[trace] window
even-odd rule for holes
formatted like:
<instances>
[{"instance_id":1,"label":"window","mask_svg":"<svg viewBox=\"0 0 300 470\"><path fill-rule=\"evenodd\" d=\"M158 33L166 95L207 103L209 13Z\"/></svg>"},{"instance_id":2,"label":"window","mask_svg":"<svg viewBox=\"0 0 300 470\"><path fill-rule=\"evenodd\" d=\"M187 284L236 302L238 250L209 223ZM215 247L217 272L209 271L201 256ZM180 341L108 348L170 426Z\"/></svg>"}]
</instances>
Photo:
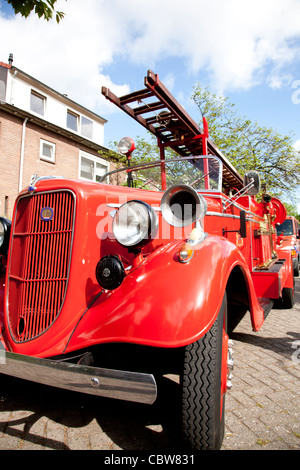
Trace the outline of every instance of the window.
<instances>
[{"instance_id":1,"label":"window","mask_svg":"<svg viewBox=\"0 0 300 470\"><path fill-rule=\"evenodd\" d=\"M72 112L68 110L67 113L67 127L72 130L77 132L78 130L78 120L79 116Z\"/></svg>"},{"instance_id":2,"label":"window","mask_svg":"<svg viewBox=\"0 0 300 470\"><path fill-rule=\"evenodd\" d=\"M87 118L83 116L82 115L81 122L81 134L85 137L89 139L92 139L93 133L93 121L92 121Z\"/></svg>"},{"instance_id":3,"label":"window","mask_svg":"<svg viewBox=\"0 0 300 470\"><path fill-rule=\"evenodd\" d=\"M95 180L99 182L103 175L108 171L109 171L109 167L107 163L103 164L96 162L95 173Z\"/></svg>"},{"instance_id":4,"label":"window","mask_svg":"<svg viewBox=\"0 0 300 470\"><path fill-rule=\"evenodd\" d=\"M67 110L67 128L71 130L76 132L80 132L82 136L86 137L88 139L92 139L93 135L93 121L89 119L84 116L81 116L77 114L70 110Z\"/></svg>"},{"instance_id":5,"label":"window","mask_svg":"<svg viewBox=\"0 0 300 470\"><path fill-rule=\"evenodd\" d=\"M40 159L46 161L50 162L55 163L55 144L41 139L40 144Z\"/></svg>"},{"instance_id":6,"label":"window","mask_svg":"<svg viewBox=\"0 0 300 470\"><path fill-rule=\"evenodd\" d=\"M93 180L94 178L94 164L93 160L88 159L90 158L81 157L80 174L81 177L86 179Z\"/></svg>"},{"instance_id":7,"label":"window","mask_svg":"<svg viewBox=\"0 0 300 470\"><path fill-rule=\"evenodd\" d=\"M80 161L79 176L82 178L93 181L99 181L105 173L109 171L109 162L85 153L81 151L80 157Z\"/></svg>"},{"instance_id":8,"label":"window","mask_svg":"<svg viewBox=\"0 0 300 470\"><path fill-rule=\"evenodd\" d=\"M45 106L46 98L43 96L32 90L31 92L30 103L30 110L33 111L33 112L41 115L44 116L45 112Z\"/></svg>"}]
</instances>

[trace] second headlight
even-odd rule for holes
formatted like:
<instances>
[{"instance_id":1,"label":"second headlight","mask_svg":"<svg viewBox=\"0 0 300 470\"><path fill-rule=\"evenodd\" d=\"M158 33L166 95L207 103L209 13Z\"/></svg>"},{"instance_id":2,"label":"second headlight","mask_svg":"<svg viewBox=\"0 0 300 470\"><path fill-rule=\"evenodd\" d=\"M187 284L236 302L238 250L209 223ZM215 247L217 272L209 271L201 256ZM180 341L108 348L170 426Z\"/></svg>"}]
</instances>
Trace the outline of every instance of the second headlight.
<instances>
[{"instance_id":1,"label":"second headlight","mask_svg":"<svg viewBox=\"0 0 300 470\"><path fill-rule=\"evenodd\" d=\"M11 226L11 222L7 219L0 217L0 253L3 254L7 254L9 242Z\"/></svg>"},{"instance_id":2,"label":"second headlight","mask_svg":"<svg viewBox=\"0 0 300 470\"><path fill-rule=\"evenodd\" d=\"M155 237L158 226L158 221L156 213L150 205L142 201L132 200L123 204L116 213L113 220L113 234L119 243L127 247L133 247L142 245Z\"/></svg>"}]
</instances>

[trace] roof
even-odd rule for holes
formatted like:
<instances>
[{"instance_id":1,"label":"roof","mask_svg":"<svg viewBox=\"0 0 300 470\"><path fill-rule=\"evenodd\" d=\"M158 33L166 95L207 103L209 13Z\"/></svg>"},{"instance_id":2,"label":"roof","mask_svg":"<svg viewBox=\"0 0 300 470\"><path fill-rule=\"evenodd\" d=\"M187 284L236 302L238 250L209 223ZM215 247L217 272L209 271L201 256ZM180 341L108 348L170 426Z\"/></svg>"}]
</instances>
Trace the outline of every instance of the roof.
<instances>
[{"instance_id":1,"label":"roof","mask_svg":"<svg viewBox=\"0 0 300 470\"><path fill-rule=\"evenodd\" d=\"M38 86L46 91L50 94L56 96L61 100L67 103L71 106L81 109L85 113L91 115L94 119L101 120L103 124L107 122L106 119L87 108L71 99L65 94L59 92L25 72L18 68L11 65L11 74L16 72L22 76L23 78L28 80L28 81L36 83Z\"/></svg>"},{"instance_id":2,"label":"roof","mask_svg":"<svg viewBox=\"0 0 300 470\"><path fill-rule=\"evenodd\" d=\"M66 103L70 106L74 107L80 110L84 113L89 115L95 119L100 120L103 124L107 122L106 119L87 108L71 99L65 94L59 92L42 82L20 69L16 67L11 64L8 64L4 62L0 62L0 67L8 69L13 73L19 74L26 80L36 84L38 86L43 89L50 94L55 96Z\"/></svg>"},{"instance_id":3,"label":"roof","mask_svg":"<svg viewBox=\"0 0 300 470\"><path fill-rule=\"evenodd\" d=\"M0 61L0 66L5 68L10 69L12 66L10 64L6 64L6 63Z\"/></svg>"},{"instance_id":4,"label":"roof","mask_svg":"<svg viewBox=\"0 0 300 470\"><path fill-rule=\"evenodd\" d=\"M54 132L59 135L66 137L91 149L98 151L109 152L109 149L93 142L85 138L80 135L67 130L41 118L34 115L29 112L15 106L7 103L0 100L0 110L2 110L18 117L24 119L28 118L28 121L39 126L47 129Z\"/></svg>"}]
</instances>

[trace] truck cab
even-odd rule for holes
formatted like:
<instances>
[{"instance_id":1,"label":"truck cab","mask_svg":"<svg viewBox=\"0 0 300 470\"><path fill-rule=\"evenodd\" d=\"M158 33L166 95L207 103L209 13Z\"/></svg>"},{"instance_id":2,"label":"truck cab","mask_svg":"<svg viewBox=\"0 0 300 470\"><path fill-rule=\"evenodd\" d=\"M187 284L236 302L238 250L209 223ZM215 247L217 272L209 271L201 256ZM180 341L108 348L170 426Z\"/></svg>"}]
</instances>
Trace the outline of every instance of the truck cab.
<instances>
[{"instance_id":1,"label":"truck cab","mask_svg":"<svg viewBox=\"0 0 300 470\"><path fill-rule=\"evenodd\" d=\"M300 250L300 228L298 220L292 216L287 216L283 223L276 226L277 237L277 242L281 250L287 250L291 252L293 265L294 274L295 278L299 276Z\"/></svg>"}]
</instances>

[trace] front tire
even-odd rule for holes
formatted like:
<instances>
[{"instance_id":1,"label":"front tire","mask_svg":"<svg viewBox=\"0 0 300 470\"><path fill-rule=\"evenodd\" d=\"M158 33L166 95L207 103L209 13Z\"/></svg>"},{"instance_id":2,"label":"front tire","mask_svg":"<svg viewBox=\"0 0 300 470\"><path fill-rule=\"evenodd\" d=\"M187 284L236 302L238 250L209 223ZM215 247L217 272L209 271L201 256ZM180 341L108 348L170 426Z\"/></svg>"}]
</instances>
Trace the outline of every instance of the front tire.
<instances>
[{"instance_id":1,"label":"front tire","mask_svg":"<svg viewBox=\"0 0 300 470\"><path fill-rule=\"evenodd\" d=\"M227 376L227 361L228 339L226 334L227 312L227 303L225 294L217 319L211 328L205 335L196 342L186 346L184 358L182 381L182 421L184 438L186 439L193 450L215 450L220 449L223 440L225 424L224 420L226 384L223 383ZM224 368L226 369L224 376Z\"/></svg>"}]
</instances>

